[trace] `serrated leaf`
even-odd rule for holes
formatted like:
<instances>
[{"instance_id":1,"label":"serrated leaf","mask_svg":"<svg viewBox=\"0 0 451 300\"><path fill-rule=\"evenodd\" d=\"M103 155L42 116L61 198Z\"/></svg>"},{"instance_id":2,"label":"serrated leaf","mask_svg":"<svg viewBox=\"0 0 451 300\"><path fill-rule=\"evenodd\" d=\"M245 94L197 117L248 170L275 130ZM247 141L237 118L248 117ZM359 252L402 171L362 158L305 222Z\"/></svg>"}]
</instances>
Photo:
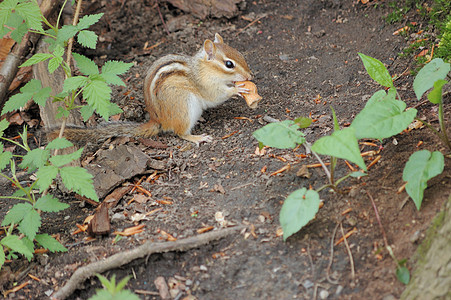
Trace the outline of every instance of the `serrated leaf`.
<instances>
[{"instance_id":1,"label":"serrated leaf","mask_svg":"<svg viewBox=\"0 0 451 300\"><path fill-rule=\"evenodd\" d=\"M6 260L6 259L5 255L4 250L2 245L0 248L0 271L1 269L4 264ZM0 243L1 245L1 240Z\"/></svg>"},{"instance_id":2,"label":"serrated leaf","mask_svg":"<svg viewBox=\"0 0 451 300\"><path fill-rule=\"evenodd\" d=\"M19 253L30 259L33 257L33 254L29 249L19 237L15 235L10 235L5 237L0 241L0 243L3 245L11 249L15 252Z\"/></svg>"},{"instance_id":3,"label":"serrated leaf","mask_svg":"<svg viewBox=\"0 0 451 300\"><path fill-rule=\"evenodd\" d=\"M77 41L82 45L85 47L93 49L97 48L96 47L97 39L98 37L96 33L92 31L88 30L83 30L79 32L77 36Z\"/></svg>"},{"instance_id":4,"label":"serrated leaf","mask_svg":"<svg viewBox=\"0 0 451 300\"><path fill-rule=\"evenodd\" d=\"M36 1L32 1L34 2L23 2L18 4L15 9L24 19L29 27L38 31L42 32L44 31L42 25L41 16L41 12L39 7Z\"/></svg>"},{"instance_id":5,"label":"serrated leaf","mask_svg":"<svg viewBox=\"0 0 451 300\"><path fill-rule=\"evenodd\" d=\"M42 88L36 92L33 96L33 101L37 104L44 107L46 103L48 98L50 97L51 93L52 92L51 87L44 87L46 88Z\"/></svg>"},{"instance_id":6,"label":"serrated leaf","mask_svg":"<svg viewBox=\"0 0 451 300\"><path fill-rule=\"evenodd\" d=\"M37 148L30 151L24 156L22 161L20 165L19 166L23 169L29 168L28 169L28 173L32 172L38 168L40 168L46 164L50 156L50 151L39 148Z\"/></svg>"},{"instance_id":7,"label":"serrated leaf","mask_svg":"<svg viewBox=\"0 0 451 300\"><path fill-rule=\"evenodd\" d=\"M18 203L13 206L5 216L1 224L1 226L5 226L9 225L13 223L18 224L24 217L29 211L33 209L32 205L28 203Z\"/></svg>"},{"instance_id":8,"label":"serrated leaf","mask_svg":"<svg viewBox=\"0 0 451 300\"><path fill-rule=\"evenodd\" d=\"M415 203L417 209L420 210L421 205L423 198L424 191L427 187L427 181L443 172L444 166L444 157L442 153L438 151L432 153L427 150L420 150L411 155L403 170L403 180L407 182L406 191Z\"/></svg>"},{"instance_id":9,"label":"serrated leaf","mask_svg":"<svg viewBox=\"0 0 451 300\"><path fill-rule=\"evenodd\" d=\"M23 219L19 224L18 228L20 232L24 234L32 241L35 237L38 230L41 225L41 218L39 214L36 210L32 209L25 215Z\"/></svg>"},{"instance_id":10,"label":"serrated leaf","mask_svg":"<svg viewBox=\"0 0 451 300\"><path fill-rule=\"evenodd\" d=\"M65 80L63 86L63 92L74 91L80 88L85 85L88 81L88 78L83 76L72 76L74 77L70 77Z\"/></svg>"},{"instance_id":11,"label":"serrated leaf","mask_svg":"<svg viewBox=\"0 0 451 300\"><path fill-rule=\"evenodd\" d=\"M445 79L447 75L450 71L450 64L445 62L440 58L435 58L421 69L416 76L413 84L413 88L415 93L418 100L420 100L423 94L428 90L433 87L435 82L441 79Z\"/></svg>"},{"instance_id":12,"label":"serrated leaf","mask_svg":"<svg viewBox=\"0 0 451 300\"><path fill-rule=\"evenodd\" d=\"M85 122L92 116L94 112L94 108L88 105L85 105L80 109L80 113L82 117Z\"/></svg>"},{"instance_id":13,"label":"serrated leaf","mask_svg":"<svg viewBox=\"0 0 451 300\"><path fill-rule=\"evenodd\" d=\"M2 148L4 148L3 144L0 143L0 171L2 171L10 162L12 158L12 153L8 151L3 151L4 149Z\"/></svg>"},{"instance_id":14,"label":"serrated leaf","mask_svg":"<svg viewBox=\"0 0 451 300\"><path fill-rule=\"evenodd\" d=\"M62 149L70 147L74 145L74 144L63 137L64 138L57 138L48 143L45 149Z\"/></svg>"},{"instance_id":15,"label":"serrated leaf","mask_svg":"<svg viewBox=\"0 0 451 300\"><path fill-rule=\"evenodd\" d=\"M410 282L410 275L409 270L405 267L398 267L396 270L396 276L398 280L402 283L406 285Z\"/></svg>"},{"instance_id":16,"label":"serrated leaf","mask_svg":"<svg viewBox=\"0 0 451 300\"><path fill-rule=\"evenodd\" d=\"M114 74L101 74L101 76L105 81L107 83L112 85L125 86L125 84L122 80L121 78Z\"/></svg>"},{"instance_id":17,"label":"serrated leaf","mask_svg":"<svg viewBox=\"0 0 451 300\"><path fill-rule=\"evenodd\" d=\"M83 91L83 96L86 100L88 104L95 109L95 111L107 121L109 117L110 107L110 101L111 89L105 82L98 80L93 80L87 85Z\"/></svg>"},{"instance_id":18,"label":"serrated leaf","mask_svg":"<svg viewBox=\"0 0 451 300\"><path fill-rule=\"evenodd\" d=\"M58 168L54 166L50 165L51 166L44 166L40 168L39 169L36 173L36 177L38 178L36 184L40 191L42 192L49 187L58 174Z\"/></svg>"},{"instance_id":19,"label":"serrated leaf","mask_svg":"<svg viewBox=\"0 0 451 300\"><path fill-rule=\"evenodd\" d=\"M18 43L20 43L22 40L24 36L28 31L28 27L26 23L21 23L16 29L11 32L11 38ZM0 35L1 37L1 33Z\"/></svg>"},{"instance_id":20,"label":"serrated leaf","mask_svg":"<svg viewBox=\"0 0 451 300\"><path fill-rule=\"evenodd\" d=\"M393 87L393 81L388 71L384 65L383 63L376 59L361 53L358 53L364 65L364 66L371 78L383 86L388 87Z\"/></svg>"},{"instance_id":21,"label":"serrated leaf","mask_svg":"<svg viewBox=\"0 0 451 300\"><path fill-rule=\"evenodd\" d=\"M386 99L388 100L383 100L364 108L355 118L351 125L356 131L356 135L357 139L367 138L380 139L387 138L397 134L407 128L414 119L417 113L417 109L411 109L404 111L406 107L406 103L402 101Z\"/></svg>"},{"instance_id":22,"label":"serrated leaf","mask_svg":"<svg viewBox=\"0 0 451 300\"><path fill-rule=\"evenodd\" d=\"M73 53L73 56L77 64L77 66L82 73L86 75L90 75L99 74L99 71L97 65L93 61L86 57L77 53Z\"/></svg>"},{"instance_id":23,"label":"serrated leaf","mask_svg":"<svg viewBox=\"0 0 451 300\"><path fill-rule=\"evenodd\" d=\"M18 2L17 0L5 0L0 3L0 29L3 29L5 24L7 23L10 18L12 14L12 11L16 6ZM0 36L0 37L4 37L2 36Z\"/></svg>"},{"instance_id":24,"label":"serrated leaf","mask_svg":"<svg viewBox=\"0 0 451 300\"><path fill-rule=\"evenodd\" d=\"M40 62L44 61L53 57L53 55L49 53L36 53L29 59L19 66L20 67L30 66Z\"/></svg>"},{"instance_id":25,"label":"serrated leaf","mask_svg":"<svg viewBox=\"0 0 451 300\"><path fill-rule=\"evenodd\" d=\"M63 27L58 30L57 37L56 39L58 43L62 43L69 40L70 38L74 37L77 32L78 32L78 28L76 26L70 25L64 25Z\"/></svg>"},{"instance_id":26,"label":"serrated leaf","mask_svg":"<svg viewBox=\"0 0 451 300\"><path fill-rule=\"evenodd\" d=\"M33 93L19 93L10 97L10 98L5 104L2 110L1 115L5 114L5 113L14 111L19 109L25 105L32 97Z\"/></svg>"},{"instance_id":27,"label":"serrated leaf","mask_svg":"<svg viewBox=\"0 0 451 300\"><path fill-rule=\"evenodd\" d=\"M40 245L46 249L47 249L52 252L67 252L67 248L66 248L59 242L51 236L47 234L36 234L35 239Z\"/></svg>"},{"instance_id":28,"label":"serrated leaf","mask_svg":"<svg viewBox=\"0 0 451 300\"><path fill-rule=\"evenodd\" d=\"M100 14L86 15L80 19L77 25L77 28L80 30L86 29L90 27L92 25L98 22L98 21L104 14L102 13L98 13Z\"/></svg>"},{"instance_id":29,"label":"serrated leaf","mask_svg":"<svg viewBox=\"0 0 451 300\"><path fill-rule=\"evenodd\" d=\"M76 151L72 153L60 155L58 155L50 157L50 162L54 165L58 167L61 167L72 162L73 161L80 158L83 151L83 148L81 148Z\"/></svg>"},{"instance_id":30,"label":"serrated leaf","mask_svg":"<svg viewBox=\"0 0 451 300\"><path fill-rule=\"evenodd\" d=\"M123 111L116 103L112 103L111 101L109 109L109 114L110 116L119 114L123 112Z\"/></svg>"},{"instance_id":31,"label":"serrated leaf","mask_svg":"<svg viewBox=\"0 0 451 300\"><path fill-rule=\"evenodd\" d=\"M0 121L0 136L3 136L4 131L8 128L10 124L6 119L6 118Z\"/></svg>"},{"instance_id":32,"label":"serrated leaf","mask_svg":"<svg viewBox=\"0 0 451 300\"><path fill-rule=\"evenodd\" d=\"M257 140L264 144L264 145L281 149L291 148L295 148L299 144L301 144L305 142L304 134L302 132L298 131L299 127L294 121L286 120L281 122L271 123L255 131L253 135Z\"/></svg>"},{"instance_id":33,"label":"serrated leaf","mask_svg":"<svg viewBox=\"0 0 451 300\"><path fill-rule=\"evenodd\" d=\"M286 198L280 212L279 218L283 231L283 237L285 241L288 237L302 229L306 224L314 218L319 209L320 201L319 194L313 190L307 190L306 187L293 192Z\"/></svg>"},{"instance_id":34,"label":"serrated leaf","mask_svg":"<svg viewBox=\"0 0 451 300\"><path fill-rule=\"evenodd\" d=\"M69 205L60 201L52 196L53 195L46 194L38 199L35 204L34 207L41 210L45 212L57 212L65 209L69 207Z\"/></svg>"},{"instance_id":35,"label":"serrated leaf","mask_svg":"<svg viewBox=\"0 0 451 300\"><path fill-rule=\"evenodd\" d=\"M41 102L44 98L46 99L50 93L49 88L45 88L44 91L41 91L42 87L40 81L35 79L31 79L25 86L20 89L20 93L13 96L6 102L4 106L1 114L12 111L16 110L24 106L30 99L34 97L38 97L38 102Z\"/></svg>"},{"instance_id":36,"label":"serrated leaf","mask_svg":"<svg viewBox=\"0 0 451 300\"><path fill-rule=\"evenodd\" d=\"M437 104L441 102L442 100L442 90L443 86L448 82L445 80L438 80L434 83L434 87L432 90L427 96L427 97L431 103Z\"/></svg>"},{"instance_id":37,"label":"serrated leaf","mask_svg":"<svg viewBox=\"0 0 451 300\"><path fill-rule=\"evenodd\" d=\"M103 65L102 70L102 74L112 74L117 75L122 74L128 71L133 65L133 63L125 63L121 61L117 61L111 60L113 61L108 61Z\"/></svg>"},{"instance_id":38,"label":"serrated leaf","mask_svg":"<svg viewBox=\"0 0 451 300\"><path fill-rule=\"evenodd\" d=\"M60 66L63 60L63 58L61 57L55 57L51 59L50 59L48 63L48 69L51 74Z\"/></svg>"},{"instance_id":39,"label":"serrated leaf","mask_svg":"<svg viewBox=\"0 0 451 300\"><path fill-rule=\"evenodd\" d=\"M325 136L321 138L314 143L312 147L312 151L323 155L327 155L348 160L358 165L362 169L366 171L366 166L361 156L357 140L355 136L355 130L349 127L335 132L330 136Z\"/></svg>"},{"instance_id":40,"label":"serrated leaf","mask_svg":"<svg viewBox=\"0 0 451 300\"><path fill-rule=\"evenodd\" d=\"M80 167L64 167L60 169L60 175L62 179L63 183L68 189L73 191L83 196L85 196L98 202L98 198L95 192L93 184L92 176L87 170Z\"/></svg>"}]
</instances>

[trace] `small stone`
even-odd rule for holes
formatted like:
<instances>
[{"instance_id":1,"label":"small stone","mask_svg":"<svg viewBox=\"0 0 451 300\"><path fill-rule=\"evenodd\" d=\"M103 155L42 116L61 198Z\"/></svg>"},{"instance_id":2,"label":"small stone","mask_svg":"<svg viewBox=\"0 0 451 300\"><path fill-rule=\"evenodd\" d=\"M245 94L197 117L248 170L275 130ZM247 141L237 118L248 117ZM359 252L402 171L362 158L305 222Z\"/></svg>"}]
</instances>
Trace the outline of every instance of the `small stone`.
<instances>
[{"instance_id":1,"label":"small stone","mask_svg":"<svg viewBox=\"0 0 451 300\"><path fill-rule=\"evenodd\" d=\"M208 270L206 266L204 265L202 265L198 268L202 271L207 271Z\"/></svg>"},{"instance_id":2,"label":"small stone","mask_svg":"<svg viewBox=\"0 0 451 300\"><path fill-rule=\"evenodd\" d=\"M335 295L340 295L344 288L342 287L344 286L338 285L336 290Z\"/></svg>"},{"instance_id":3,"label":"small stone","mask_svg":"<svg viewBox=\"0 0 451 300\"><path fill-rule=\"evenodd\" d=\"M410 238L410 242L412 243L416 243L420 237L420 231L418 230L414 232Z\"/></svg>"},{"instance_id":4,"label":"small stone","mask_svg":"<svg viewBox=\"0 0 451 300\"><path fill-rule=\"evenodd\" d=\"M319 294L320 299L327 299L329 295L329 292L326 290L321 290Z\"/></svg>"},{"instance_id":5,"label":"small stone","mask_svg":"<svg viewBox=\"0 0 451 300\"><path fill-rule=\"evenodd\" d=\"M305 280L302 284L305 289L307 289L313 286L314 285L313 282L307 279L308 280Z\"/></svg>"}]
</instances>

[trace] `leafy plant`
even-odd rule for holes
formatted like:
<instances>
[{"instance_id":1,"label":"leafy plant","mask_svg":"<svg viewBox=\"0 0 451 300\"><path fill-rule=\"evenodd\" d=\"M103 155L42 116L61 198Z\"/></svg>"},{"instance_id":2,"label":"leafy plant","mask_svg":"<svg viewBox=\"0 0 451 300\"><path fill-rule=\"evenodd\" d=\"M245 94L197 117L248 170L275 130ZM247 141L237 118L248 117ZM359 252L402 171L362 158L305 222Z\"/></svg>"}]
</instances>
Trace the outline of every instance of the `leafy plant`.
<instances>
[{"instance_id":1,"label":"leafy plant","mask_svg":"<svg viewBox=\"0 0 451 300\"><path fill-rule=\"evenodd\" d=\"M95 111L106 120L112 115L122 111L116 104L110 102L111 92L110 85L125 85L118 75L124 74L133 64L116 61L107 61L100 70L94 62L85 56L71 52L70 42L74 37L83 46L95 49L98 37L89 27L97 22L104 14L87 15L80 19L76 25L59 26L63 8L66 4L67 0L62 5L55 25L51 24L41 12L36 0L6 0L0 3L0 37L9 33L13 39L19 42L27 31L42 34L50 45L50 53L36 53L19 67L30 66L48 60L48 72L52 73L61 67L66 76L61 93L55 95L50 87L42 87L42 83L35 79L30 81L5 103L1 113L2 114L22 108L30 99L43 107L49 98L54 102L63 102L56 115L64 120L59 133L62 137L65 126L65 121L71 110L80 108L82 116L86 121ZM6 258L16 258L18 253L29 259L33 257L34 242L51 251L68 251L58 241L46 234L38 234L41 223L41 212L54 212L66 209L68 205L49 195L48 191L53 181L58 177L67 188L79 194L98 201L93 185L92 176L84 168L67 165L81 156L83 148L68 154L58 155L58 151L74 145L64 138L58 138L52 141L45 147L31 150L28 144L26 126L20 135L21 143L2 136L10 123L3 119L0 123L0 139L15 145L25 151L25 155L16 155L4 150L4 145L0 142L0 172L10 165L11 175L0 173L1 176L9 180L18 189L11 197L0 196L4 199L14 199L22 201L14 205L6 215L1 225L6 227L6 236L0 242L3 251L0 251L0 269ZM16 176L16 160L21 161L17 166L35 174L36 180L26 187ZM63 59L65 53L67 58L73 56L81 75L72 77L73 70L70 62ZM82 106L76 105L75 99L80 95L87 104ZM13 233L16 227L22 235L18 236Z\"/></svg>"},{"instance_id":2,"label":"leafy plant","mask_svg":"<svg viewBox=\"0 0 451 300\"><path fill-rule=\"evenodd\" d=\"M120 300L124 299L131 300L139 300L140 298L135 294L128 290L124 290L125 286L131 277L130 276L124 277L121 281L116 284L115 274L112 276L110 281L105 277L99 274L95 275L98 277L105 289L98 289L96 294L88 299L91 300Z\"/></svg>"}]
</instances>

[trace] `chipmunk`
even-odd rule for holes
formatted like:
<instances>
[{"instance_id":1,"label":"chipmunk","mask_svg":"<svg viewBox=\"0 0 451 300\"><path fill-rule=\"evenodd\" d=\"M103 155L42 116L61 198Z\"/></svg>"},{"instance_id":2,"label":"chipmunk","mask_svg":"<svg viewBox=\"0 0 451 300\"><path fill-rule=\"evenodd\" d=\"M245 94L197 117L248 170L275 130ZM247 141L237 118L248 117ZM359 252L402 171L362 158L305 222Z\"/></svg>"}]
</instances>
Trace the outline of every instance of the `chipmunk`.
<instances>
[{"instance_id":1,"label":"chipmunk","mask_svg":"<svg viewBox=\"0 0 451 300\"><path fill-rule=\"evenodd\" d=\"M68 140L80 143L112 137L123 136L149 138L161 132L173 132L181 138L197 144L212 141L211 137L207 135L192 135L191 131L205 109L218 106L233 96L237 95L248 94L249 90L241 84L234 84L238 81L246 81L252 78L251 72L243 56L235 49L224 43L222 37L216 33L214 41L207 39L198 53L191 57L184 55L167 55L155 61L148 71L144 84L144 98L146 107L151 119L145 124L124 122L110 123L94 128L66 128L64 135Z\"/></svg>"}]
</instances>

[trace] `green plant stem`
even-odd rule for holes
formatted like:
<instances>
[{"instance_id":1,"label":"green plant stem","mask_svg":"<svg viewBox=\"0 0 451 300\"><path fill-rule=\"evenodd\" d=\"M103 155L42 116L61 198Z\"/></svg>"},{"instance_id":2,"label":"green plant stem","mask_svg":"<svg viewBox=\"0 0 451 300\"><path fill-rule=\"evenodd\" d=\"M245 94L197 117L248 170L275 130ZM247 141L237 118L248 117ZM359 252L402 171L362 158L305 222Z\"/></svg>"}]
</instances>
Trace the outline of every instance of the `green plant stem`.
<instances>
[{"instance_id":1,"label":"green plant stem","mask_svg":"<svg viewBox=\"0 0 451 300\"><path fill-rule=\"evenodd\" d=\"M443 103L441 100L439 103L439 108L438 115L439 123L444 142L447 146L450 151L451 151L451 144L448 137L445 125L444 118L443 107Z\"/></svg>"},{"instance_id":2,"label":"green plant stem","mask_svg":"<svg viewBox=\"0 0 451 300\"><path fill-rule=\"evenodd\" d=\"M317 189L316 192L320 192L322 190L326 188L331 188L335 191L337 191L337 189L335 185L331 184L327 184L325 185L324 185Z\"/></svg>"},{"instance_id":3,"label":"green plant stem","mask_svg":"<svg viewBox=\"0 0 451 300\"><path fill-rule=\"evenodd\" d=\"M29 201L29 199L27 198L21 197L5 196L0 196L0 199L14 199L18 200Z\"/></svg>"},{"instance_id":4,"label":"green plant stem","mask_svg":"<svg viewBox=\"0 0 451 300\"><path fill-rule=\"evenodd\" d=\"M67 3L67 0L65 0L61 7L61 8L58 15L55 28L56 28L57 31L59 27L59 23L61 19L61 16L65 7Z\"/></svg>"},{"instance_id":5,"label":"green plant stem","mask_svg":"<svg viewBox=\"0 0 451 300\"><path fill-rule=\"evenodd\" d=\"M8 180L25 193L28 197L26 198L21 198L21 200L23 200L33 203L32 197L30 193L22 187L20 183L15 176L15 173L14 176L13 174L14 178L8 177L9 176L2 174L4 173L0 173L0 177L1 176ZM5 197L6 199L10 199L10 198L14 199L16 197L9 197L1 196L0 199L2 199Z\"/></svg>"},{"instance_id":6,"label":"green plant stem","mask_svg":"<svg viewBox=\"0 0 451 300\"><path fill-rule=\"evenodd\" d=\"M329 180L330 183L331 181L331 174L328 169L327 167L322 160L318 155L316 152L312 151L311 146L311 144L306 141L306 142L303 143L303 145L307 151L312 153L319 162L323 168Z\"/></svg>"},{"instance_id":7,"label":"green plant stem","mask_svg":"<svg viewBox=\"0 0 451 300\"><path fill-rule=\"evenodd\" d=\"M2 139L8 142L13 143L13 144L22 148L25 150L27 150L26 147L25 147L21 144L15 141L4 137L0 137L0 139Z\"/></svg>"},{"instance_id":8,"label":"green plant stem","mask_svg":"<svg viewBox=\"0 0 451 300\"><path fill-rule=\"evenodd\" d=\"M53 35L49 34L45 32L37 31L38 30L29 29L29 32L39 34L50 37L55 39L56 37Z\"/></svg>"},{"instance_id":9,"label":"green plant stem","mask_svg":"<svg viewBox=\"0 0 451 300\"><path fill-rule=\"evenodd\" d=\"M451 149L451 145L446 134L446 131L443 131L442 134L435 129L432 125L427 122L422 120L418 118L415 118L416 120L421 122L424 125L430 129L433 133L437 135L448 148ZM440 111L440 105L439 107L439 113ZM440 117L439 115L439 119L440 121ZM441 129L444 130L445 128ZM442 116L443 118L443 115Z\"/></svg>"}]
</instances>

